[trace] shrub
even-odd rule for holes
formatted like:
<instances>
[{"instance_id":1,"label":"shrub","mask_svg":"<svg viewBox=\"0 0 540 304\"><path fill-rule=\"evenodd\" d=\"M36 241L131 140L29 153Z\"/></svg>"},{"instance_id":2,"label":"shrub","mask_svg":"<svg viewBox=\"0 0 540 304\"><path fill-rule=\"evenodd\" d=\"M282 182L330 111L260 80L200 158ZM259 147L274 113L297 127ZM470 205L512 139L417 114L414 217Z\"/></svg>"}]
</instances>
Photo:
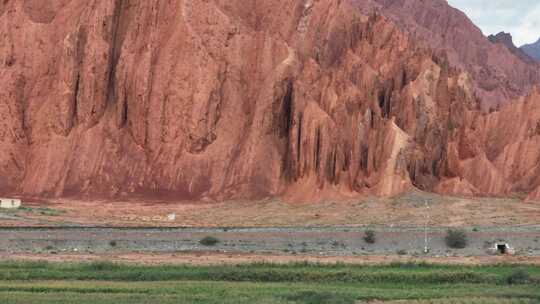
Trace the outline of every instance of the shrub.
<instances>
[{"instance_id":1,"label":"shrub","mask_svg":"<svg viewBox=\"0 0 540 304\"><path fill-rule=\"evenodd\" d=\"M374 230L366 230L363 238L366 243L370 244L374 244L376 241L376 234Z\"/></svg>"},{"instance_id":2,"label":"shrub","mask_svg":"<svg viewBox=\"0 0 540 304\"><path fill-rule=\"evenodd\" d=\"M506 281L507 283L511 285L520 284L525 284L529 283L530 279L530 276L525 270L521 269L517 269L507 276Z\"/></svg>"},{"instance_id":3,"label":"shrub","mask_svg":"<svg viewBox=\"0 0 540 304\"><path fill-rule=\"evenodd\" d=\"M333 241L331 244L332 247L336 248L340 247L345 248L347 247L345 243L337 241Z\"/></svg>"},{"instance_id":4,"label":"shrub","mask_svg":"<svg viewBox=\"0 0 540 304\"><path fill-rule=\"evenodd\" d=\"M61 215L62 214L66 212L64 211L62 211L44 207L40 208L34 210L39 213L41 215L48 216L52 217Z\"/></svg>"},{"instance_id":5,"label":"shrub","mask_svg":"<svg viewBox=\"0 0 540 304\"><path fill-rule=\"evenodd\" d=\"M407 255L408 253L406 250L402 249L401 249L397 251L397 254L400 255Z\"/></svg>"},{"instance_id":6,"label":"shrub","mask_svg":"<svg viewBox=\"0 0 540 304\"><path fill-rule=\"evenodd\" d=\"M215 237L211 236L207 236L200 240L199 243L204 246L213 246L219 243L221 241Z\"/></svg>"},{"instance_id":7,"label":"shrub","mask_svg":"<svg viewBox=\"0 0 540 304\"><path fill-rule=\"evenodd\" d=\"M419 262L413 261L408 261L406 262L392 262L390 265L391 268L413 269L422 268L429 268L430 266L431 265L423 261Z\"/></svg>"},{"instance_id":8,"label":"shrub","mask_svg":"<svg viewBox=\"0 0 540 304\"><path fill-rule=\"evenodd\" d=\"M468 241L465 231L461 230L453 230L451 229L447 231L447 234L445 238L445 242L448 247L456 249L461 249L466 248Z\"/></svg>"},{"instance_id":9,"label":"shrub","mask_svg":"<svg viewBox=\"0 0 540 304\"><path fill-rule=\"evenodd\" d=\"M307 304L355 304L355 299L348 295L325 292L321 292L305 291L297 294L291 295L286 297L286 301L292 301L296 303Z\"/></svg>"},{"instance_id":10,"label":"shrub","mask_svg":"<svg viewBox=\"0 0 540 304\"><path fill-rule=\"evenodd\" d=\"M112 247L116 247L117 246L117 242L115 240L111 240L109 243L110 246Z\"/></svg>"},{"instance_id":11,"label":"shrub","mask_svg":"<svg viewBox=\"0 0 540 304\"><path fill-rule=\"evenodd\" d=\"M86 270L97 271L105 271L120 268L120 266L112 262L108 261L94 261L87 264L85 264L83 268Z\"/></svg>"}]
</instances>

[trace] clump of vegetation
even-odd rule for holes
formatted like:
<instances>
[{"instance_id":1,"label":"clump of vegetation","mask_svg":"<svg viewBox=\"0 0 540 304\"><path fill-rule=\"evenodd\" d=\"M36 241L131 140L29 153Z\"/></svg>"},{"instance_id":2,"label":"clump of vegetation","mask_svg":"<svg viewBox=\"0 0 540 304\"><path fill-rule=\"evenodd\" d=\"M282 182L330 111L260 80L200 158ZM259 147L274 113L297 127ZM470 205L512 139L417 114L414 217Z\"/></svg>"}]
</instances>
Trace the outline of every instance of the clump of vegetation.
<instances>
[{"instance_id":1,"label":"clump of vegetation","mask_svg":"<svg viewBox=\"0 0 540 304\"><path fill-rule=\"evenodd\" d=\"M67 212L63 210L58 210L46 207L34 208L23 206L22 206L14 211L20 211L29 213L33 213L45 216L49 216L51 217L58 216Z\"/></svg>"},{"instance_id":2,"label":"clump of vegetation","mask_svg":"<svg viewBox=\"0 0 540 304\"><path fill-rule=\"evenodd\" d=\"M525 284L529 283L531 278L530 277L529 273L527 272L523 269L518 269L514 271L506 278L506 282L511 285L521 284Z\"/></svg>"},{"instance_id":3,"label":"clump of vegetation","mask_svg":"<svg viewBox=\"0 0 540 304\"><path fill-rule=\"evenodd\" d=\"M117 241L113 240L112 239L109 243L110 246L112 247L116 247L117 245Z\"/></svg>"},{"instance_id":4,"label":"clump of vegetation","mask_svg":"<svg viewBox=\"0 0 540 304\"><path fill-rule=\"evenodd\" d=\"M342 242L337 241L333 241L331 244L332 247L337 248L339 247L346 248L346 244Z\"/></svg>"},{"instance_id":5,"label":"clump of vegetation","mask_svg":"<svg viewBox=\"0 0 540 304\"><path fill-rule=\"evenodd\" d=\"M58 216L66 212L62 211L49 208L39 208L35 210L41 215L55 217L53 216Z\"/></svg>"},{"instance_id":6,"label":"clump of vegetation","mask_svg":"<svg viewBox=\"0 0 540 304\"><path fill-rule=\"evenodd\" d=\"M468 243L468 239L465 231L463 230L459 230L449 229L445 238L445 242L448 247L456 249L461 249L466 248Z\"/></svg>"},{"instance_id":7,"label":"clump of vegetation","mask_svg":"<svg viewBox=\"0 0 540 304\"><path fill-rule=\"evenodd\" d=\"M370 229L371 230L366 230L364 234L364 238L363 238L366 243L370 244L374 244L376 241L376 235L375 231Z\"/></svg>"},{"instance_id":8,"label":"clump of vegetation","mask_svg":"<svg viewBox=\"0 0 540 304\"><path fill-rule=\"evenodd\" d=\"M199 241L200 244L204 246L214 246L220 242L221 241L217 238L212 236L207 236L205 237Z\"/></svg>"},{"instance_id":9,"label":"clump of vegetation","mask_svg":"<svg viewBox=\"0 0 540 304\"><path fill-rule=\"evenodd\" d=\"M431 267L431 265L424 261L416 262L418 261L408 261L406 262L392 262L389 266L392 268L411 269L427 269Z\"/></svg>"},{"instance_id":10,"label":"clump of vegetation","mask_svg":"<svg viewBox=\"0 0 540 304\"><path fill-rule=\"evenodd\" d=\"M33 212L33 209L29 207L25 206L21 206L16 210L27 212Z\"/></svg>"},{"instance_id":11,"label":"clump of vegetation","mask_svg":"<svg viewBox=\"0 0 540 304\"><path fill-rule=\"evenodd\" d=\"M339 294L327 292L322 292L306 291L295 294L286 297L286 301L291 301L296 303L309 304L351 304L355 303L355 299L348 295Z\"/></svg>"},{"instance_id":12,"label":"clump of vegetation","mask_svg":"<svg viewBox=\"0 0 540 304\"><path fill-rule=\"evenodd\" d=\"M406 250L402 249L401 249L397 251L397 254L400 255L407 255L408 253Z\"/></svg>"},{"instance_id":13,"label":"clump of vegetation","mask_svg":"<svg viewBox=\"0 0 540 304\"><path fill-rule=\"evenodd\" d=\"M108 261L93 261L93 262L83 265L83 267L82 268L87 270L88 271L103 271L115 269L120 268L120 266L112 262Z\"/></svg>"}]
</instances>

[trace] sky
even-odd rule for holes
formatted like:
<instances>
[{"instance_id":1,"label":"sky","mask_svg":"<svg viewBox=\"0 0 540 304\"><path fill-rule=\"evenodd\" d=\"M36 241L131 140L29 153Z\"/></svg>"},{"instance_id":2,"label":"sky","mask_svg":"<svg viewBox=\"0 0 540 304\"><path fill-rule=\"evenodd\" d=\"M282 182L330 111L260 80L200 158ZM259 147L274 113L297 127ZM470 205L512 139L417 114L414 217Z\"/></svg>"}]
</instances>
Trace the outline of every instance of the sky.
<instances>
[{"instance_id":1,"label":"sky","mask_svg":"<svg viewBox=\"0 0 540 304\"><path fill-rule=\"evenodd\" d=\"M512 34L514 43L518 46L528 43L535 43L540 37L540 0L447 0L450 5L466 13L469 18L479 27L480 27L485 35L494 34L504 31Z\"/></svg>"}]
</instances>

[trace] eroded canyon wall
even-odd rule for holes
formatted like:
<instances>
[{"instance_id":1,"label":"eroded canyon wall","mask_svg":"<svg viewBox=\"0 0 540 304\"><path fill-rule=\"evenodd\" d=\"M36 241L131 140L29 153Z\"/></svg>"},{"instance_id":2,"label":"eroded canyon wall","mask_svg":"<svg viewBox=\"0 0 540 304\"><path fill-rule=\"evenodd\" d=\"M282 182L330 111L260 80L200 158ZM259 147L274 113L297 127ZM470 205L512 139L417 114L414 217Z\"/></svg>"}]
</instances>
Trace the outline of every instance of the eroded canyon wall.
<instances>
[{"instance_id":1,"label":"eroded canyon wall","mask_svg":"<svg viewBox=\"0 0 540 304\"><path fill-rule=\"evenodd\" d=\"M140 195L178 199L219 199L282 196L294 200L356 197L364 195L391 196L416 187L427 191L479 195L505 195L520 191L538 199L540 177L537 167L539 133L530 132L540 118L537 92L508 103L499 111L489 114L481 110L486 95L476 72L466 64L456 64L455 53L420 42L383 10L376 1L342 0L297 1L183 0L160 1L110 0L8 0L0 4L0 81L2 88L0 95L0 187L3 192L41 196L89 196L106 197ZM520 92L531 90L534 80L515 79ZM510 85L492 90L498 99L508 95ZM500 80L514 79L503 73Z\"/></svg>"}]
</instances>

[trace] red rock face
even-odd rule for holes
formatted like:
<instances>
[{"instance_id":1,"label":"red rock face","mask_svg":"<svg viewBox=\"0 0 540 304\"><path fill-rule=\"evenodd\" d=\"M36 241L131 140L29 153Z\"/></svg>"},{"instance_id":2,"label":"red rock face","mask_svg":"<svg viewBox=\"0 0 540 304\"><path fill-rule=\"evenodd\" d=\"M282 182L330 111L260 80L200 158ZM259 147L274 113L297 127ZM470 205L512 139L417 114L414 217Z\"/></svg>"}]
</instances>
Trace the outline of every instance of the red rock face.
<instances>
[{"instance_id":1,"label":"red rock face","mask_svg":"<svg viewBox=\"0 0 540 304\"><path fill-rule=\"evenodd\" d=\"M540 96L536 89L531 94L518 100L496 112L486 115L474 117L461 132L468 135L462 138L458 145L462 147L475 145L476 149L461 157L461 162L457 165L461 167L462 176L469 181L471 192L479 194L492 194L497 195L515 193L529 193L537 187L540 181L540 170L539 166L540 152L537 148L540 143ZM528 198L540 198L537 193L531 193Z\"/></svg>"},{"instance_id":2,"label":"red rock face","mask_svg":"<svg viewBox=\"0 0 540 304\"><path fill-rule=\"evenodd\" d=\"M243 0L177 1L26 0L0 3L0 61L2 65L0 99L0 188L5 192L42 196L87 196L106 197L138 195L179 199L285 197L294 201L369 195L391 196L415 187L430 191L484 195L505 195L515 191L533 193L540 185L535 148L540 135L525 132L540 119L536 92L489 115L477 110L491 94L505 100L528 90L535 77L520 75L521 61L504 48L498 48L487 41L489 57L480 54L487 49L480 47L470 61L464 60L472 50L453 49L443 40L435 46L421 42L402 27L389 7L379 13L366 12L367 5L377 6L377 2L352 0L298 1L247 1ZM494 71L501 71L490 92L484 87L483 69L499 58L509 57L516 66L515 73L495 65ZM483 58L489 62L477 69L475 63ZM423 28L441 30L423 21Z\"/></svg>"},{"instance_id":3,"label":"red rock face","mask_svg":"<svg viewBox=\"0 0 540 304\"><path fill-rule=\"evenodd\" d=\"M495 35L489 35L488 40L493 43L500 44L504 45L509 51L519 58L524 62L530 64L534 66L536 65L535 59L519 48L514 44L512 34L501 32Z\"/></svg>"},{"instance_id":4,"label":"red rock face","mask_svg":"<svg viewBox=\"0 0 540 304\"><path fill-rule=\"evenodd\" d=\"M482 108L487 111L498 107L528 93L531 87L540 83L540 65L532 61L518 50L513 51L504 44L492 44L481 32L462 12L449 6L445 0L420 1L416 0L373 0L369 1L357 0L360 6L368 10L376 7L395 22L400 28L414 36L419 43L427 45L438 53L447 56L451 65L467 71L471 76L476 95L479 97Z\"/></svg>"}]
</instances>

